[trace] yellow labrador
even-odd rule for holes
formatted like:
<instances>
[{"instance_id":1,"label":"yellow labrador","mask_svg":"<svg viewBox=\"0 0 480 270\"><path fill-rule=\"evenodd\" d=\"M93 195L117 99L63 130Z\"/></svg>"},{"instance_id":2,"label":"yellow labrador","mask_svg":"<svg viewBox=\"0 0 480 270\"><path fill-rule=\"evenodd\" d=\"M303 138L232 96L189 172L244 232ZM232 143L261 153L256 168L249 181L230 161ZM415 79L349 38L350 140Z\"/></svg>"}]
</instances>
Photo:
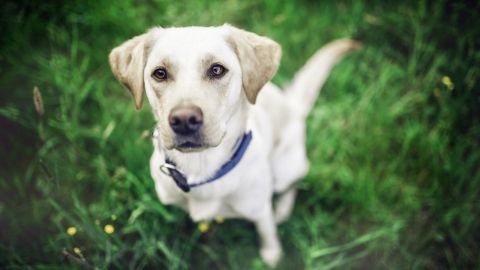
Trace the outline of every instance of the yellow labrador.
<instances>
[{"instance_id":1,"label":"yellow labrador","mask_svg":"<svg viewBox=\"0 0 480 270\"><path fill-rule=\"evenodd\" d=\"M305 146L305 120L318 94L332 67L343 55L359 46L354 40L339 40L331 43L318 51L298 73L289 87L282 92L278 87L269 82L276 72L281 59L281 47L273 40L225 24L219 27L154 28L125 42L111 52L109 58L114 75L133 95L137 110L141 107L145 91L156 121L157 129L153 140L154 150L150 163L151 172L160 201L165 204L174 204L186 210L194 221L210 220L218 216L229 218L241 217L254 222L261 239L260 257L270 266L275 266L281 258L282 248L277 236L276 224L287 219L293 207L296 191L293 184L306 175L309 166ZM273 207L271 198L274 193L281 194Z\"/></svg>"}]
</instances>

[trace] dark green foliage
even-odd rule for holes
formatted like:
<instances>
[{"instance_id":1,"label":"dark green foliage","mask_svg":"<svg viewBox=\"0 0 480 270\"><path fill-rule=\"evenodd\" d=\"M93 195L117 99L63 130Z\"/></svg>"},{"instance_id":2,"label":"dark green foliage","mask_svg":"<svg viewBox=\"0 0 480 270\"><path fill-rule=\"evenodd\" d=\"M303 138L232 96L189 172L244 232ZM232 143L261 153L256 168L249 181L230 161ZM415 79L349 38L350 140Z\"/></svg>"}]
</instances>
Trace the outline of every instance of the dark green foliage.
<instances>
[{"instance_id":1,"label":"dark green foliage","mask_svg":"<svg viewBox=\"0 0 480 270\"><path fill-rule=\"evenodd\" d=\"M0 269L61 269L82 267L62 254L64 248L75 257L74 248L79 247L87 263L101 269L265 269L258 255L257 236L252 225L243 221L228 221L223 224L212 224L209 234L201 234L183 211L162 205L157 199L147 163L152 149L149 136L153 121L148 106L136 113L129 95L113 77L108 66L107 55L114 46L152 26L220 25L226 22L273 38L283 45L283 61L274 82L283 86L316 49L335 38L354 37L363 41L364 49L349 56L334 69L308 121L308 147L312 165L309 176L301 183L298 201L292 219L279 228L286 254L279 269L476 269L480 263L480 98L478 86L480 75L480 5L475 2L431 1L391 4L373 1L202 1L41 1L16 1L2 4L0 46L0 157ZM38 85L43 97L45 113L41 116L36 113L32 100L32 88ZM106 234L103 227L109 223L116 229L112 234ZM73 225L78 229L73 237L65 231Z\"/></svg>"}]
</instances>

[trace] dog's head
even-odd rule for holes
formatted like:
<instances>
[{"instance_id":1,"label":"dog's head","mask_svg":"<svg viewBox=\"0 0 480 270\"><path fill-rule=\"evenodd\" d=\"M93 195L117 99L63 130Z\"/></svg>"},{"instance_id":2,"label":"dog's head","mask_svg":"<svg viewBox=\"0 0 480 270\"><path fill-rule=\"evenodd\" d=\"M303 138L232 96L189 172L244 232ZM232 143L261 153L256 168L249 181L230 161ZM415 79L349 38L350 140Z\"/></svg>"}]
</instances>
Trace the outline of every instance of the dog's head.
<instances>
[{"instance_id":1,"label":"dog's head","mask_svg":"<svg viewBox=\"0 0 480 270\"><path fill-rule=\"evenodd\" d=\"M282 49L277 43L267 38L228 25L217 27L154 28L146 33L133 38L111 51L109 58L112 70L117 79L127 87L134 97L136 108L141 109L145 90L159 127L164 147L168 149L176 149L183 152L196 151L219 145L231 125L242 125L236 121L230 121L248 102L254 104L260 89L274 76L279 64Z\"/></svg>"}]
</instances>

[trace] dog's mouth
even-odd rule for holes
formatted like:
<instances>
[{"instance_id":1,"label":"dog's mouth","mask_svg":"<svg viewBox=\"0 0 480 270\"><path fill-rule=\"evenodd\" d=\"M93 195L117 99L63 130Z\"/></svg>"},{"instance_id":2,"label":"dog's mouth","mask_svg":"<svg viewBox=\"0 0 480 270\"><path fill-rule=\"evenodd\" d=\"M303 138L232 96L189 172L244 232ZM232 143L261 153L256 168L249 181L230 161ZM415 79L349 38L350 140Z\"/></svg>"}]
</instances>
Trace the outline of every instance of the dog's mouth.
<instances>
[{"instance_id":1,"label":"dog's mouth","mask_svg":"<svg viewBox=\"0 0 480 270\"><path fill-rule=\"evenodd\" d=\"M209 147L204 141L198 138L177 138L177 140L173 147L175 149L181 152L186 152L184 153L193 152L198 152L205 149Z\"/></svg>"},{"instance_id":2,"label":"dog's mouth","mask_svg":"<svg viewBox=\"0 0 480 270\"><path fill-rule=\"evenodd\" d=\"M201 133L197 133L189 136L176 135L172 137L168 137L166 141L164 138L163 148L164 147L169 150L176 150L180 152L187 153L191 153L204 151L204 150L216 147L223 141L223 137L225 136L226 132L224 132L219 140L212 140Z\"/></svg>"},{"instance_id":3,"label":"dog's mouth","mask_svg":"<svg viewBox=\"0 0 480 270\"><path fill-rule=\"evenodd\" d=\"M183 142L183 143L175 145L174 148L179 151L182 152L196 152L200 151L205 148L206 148L203 144L199 143L191 142Z\"/></svg>"},{"instance_id":4,"label":"dog's mouth","mask_svg":"<svg viewBox=\"0 0 480 270\"><path fill-rule=\"evenodd\" d=\"M202 144L191 142L185 142L177 146L177 148L198 148L202 147Z\"/></svg>"}]
</instances>

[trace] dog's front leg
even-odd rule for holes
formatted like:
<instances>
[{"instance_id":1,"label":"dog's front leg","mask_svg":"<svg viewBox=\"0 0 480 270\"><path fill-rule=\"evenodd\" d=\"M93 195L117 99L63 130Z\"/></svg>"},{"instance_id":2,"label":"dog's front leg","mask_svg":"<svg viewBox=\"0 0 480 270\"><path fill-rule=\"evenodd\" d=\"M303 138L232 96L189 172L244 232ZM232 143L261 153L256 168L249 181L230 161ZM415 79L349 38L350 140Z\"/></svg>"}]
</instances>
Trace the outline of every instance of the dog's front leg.
<instances>
[{"instance_id":1,"label":"dog's front leg","mask_svg":"<svg viewBox=\"0 0 480 270\"><path fill-rule=\"evenodd\" d=\"M271 267L275 267L279 261L282 255L282 250L281 245L278 239L277 232L276 224L274 219L273 210L271 204L268 204L261 213L258 217L258 219L254 221L261 240L261 245L260 254L263 260Z\"/></svg>"}]
</instances>

